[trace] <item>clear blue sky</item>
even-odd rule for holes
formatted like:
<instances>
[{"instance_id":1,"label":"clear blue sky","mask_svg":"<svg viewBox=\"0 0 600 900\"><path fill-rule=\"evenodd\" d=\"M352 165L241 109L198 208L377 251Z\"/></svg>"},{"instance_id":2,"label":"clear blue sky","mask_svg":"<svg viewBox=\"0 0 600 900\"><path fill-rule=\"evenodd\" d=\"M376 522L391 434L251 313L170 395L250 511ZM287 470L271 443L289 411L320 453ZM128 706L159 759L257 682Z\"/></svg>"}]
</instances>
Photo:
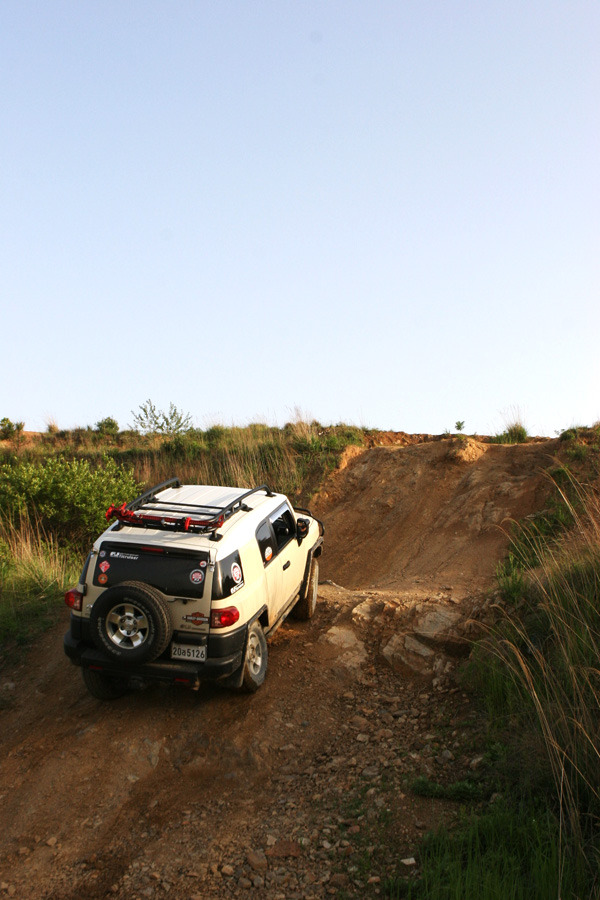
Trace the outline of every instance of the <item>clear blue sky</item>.
<instances>
[{"instance_id":1,"label":"clear blue sky","mask_svg":"<svg viewBox=\"0 0 600 900\"><path fill-rule=\"evenodd\" d=\"M342 421L397 430L439 432L465 419L467 432L500 430L516 409L531 432L543 434L600 419L600 52L600 4L595 0L435 0L301 0L100 0L4 0L0 5L1 198L0 283L2 310L0 414L42 431L51 418L61 427L88 425L110 414L125 428L146 397L164 409L172 401L199 424L286 423L298 410L327 424Z\"/></svg>"}]
</instances>

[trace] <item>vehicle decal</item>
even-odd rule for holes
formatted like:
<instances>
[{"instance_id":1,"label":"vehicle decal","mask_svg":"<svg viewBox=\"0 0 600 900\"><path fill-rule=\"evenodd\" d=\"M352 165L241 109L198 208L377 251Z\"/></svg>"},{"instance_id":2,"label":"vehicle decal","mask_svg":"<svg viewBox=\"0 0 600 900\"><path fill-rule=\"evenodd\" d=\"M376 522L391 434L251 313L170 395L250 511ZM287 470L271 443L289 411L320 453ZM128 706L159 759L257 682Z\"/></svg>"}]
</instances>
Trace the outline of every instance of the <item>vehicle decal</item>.
<instances>
[{"instance_id":1,"label":"vehicle decal","mask_svg":"<svg viewBox=\"0 0 600 900\"><path fill-rule=\"evenodd\" d=\"M104 561L100 563L98 568L99 568L102 573L106 573L110 567L110 563L106 562L108 561Z\"/></svg>"},{"instance_id":2,"label":"vehicle decal","mask_svg":"<svg viewBox=\"0 0 600 900\"><path fill-rule=\"evenodd\" d=\"M106 584L108 580L108 576L104 574L102 574L98 576L98 583L102 585Z\"/></svg>"},{"instance_id":3,"label":"vehicle decal","mask_svg":"<svg viewBox=\"0 0 600 900\"><path fill-rule=\"evenodd\" d=\"M204 579L204 573L199 569L194 569L190 574L190 581L194 584L201 584Z\"/></svg>"},{"instance_id":4,"label":"vehicle decal","mask_svg":"<svg viewBox=\"0 0 600 900\"><path fill-rule=\"evenodd\" d=\"M139 554L126 553L115 551L110 551L110 557L113 558L123 559L133 561L137 561L139 558Z\"/></svg>"},{"instance_id":5,"label":"vehicle decal","mask_svg":"<svg viewBox=\"0 0 600 900\"><path fill-rule=\"evenodd\" d=\"M200 626L208 623L209 621L208 617L199 612L194 612L194 613L183 616L182 619L185 622L195 626Z\"/></svg>"},{"instance_id":6,"label":"vehicle decal","mask_svg":"<svg viewBox=\"0 0 600 900\"><path fill-rule=\"evenodd\" d=\"M203 568L205 568L207 566L207 562L204 560L203 559L200 563L200 567Z\"/></svg>"},{"instance_id":7,"label":"vehicle decal","mask_svg":"<svg viewBox=\"0 0 600 900\"><path fill-rule=\"evenodd\" d=\"M239 564L233 563L231 570L231 575L236 585L240 585L242 578L242 573Z\"/></svg>"},{"instance_id":8,"label":"vehicle decal","mask_svg":"<svg viewBox=\"0 0 600 900\"><path fill-rule=\"evenodd\" d=\"M106 556L106 551L102 550L101 550L99 554L100 557L103 558Z\"/></svg>"},{"instance_id":9,"label":"vehicle decal","mask_svg":"<svg viewBox=\"0 0 600 900\"><path fill-rule=\"evenodd\" d=\"M269 562L273 555L273 551L271 547L267 545L264 552L265 560Z\"/></svg>"}]
</instances>

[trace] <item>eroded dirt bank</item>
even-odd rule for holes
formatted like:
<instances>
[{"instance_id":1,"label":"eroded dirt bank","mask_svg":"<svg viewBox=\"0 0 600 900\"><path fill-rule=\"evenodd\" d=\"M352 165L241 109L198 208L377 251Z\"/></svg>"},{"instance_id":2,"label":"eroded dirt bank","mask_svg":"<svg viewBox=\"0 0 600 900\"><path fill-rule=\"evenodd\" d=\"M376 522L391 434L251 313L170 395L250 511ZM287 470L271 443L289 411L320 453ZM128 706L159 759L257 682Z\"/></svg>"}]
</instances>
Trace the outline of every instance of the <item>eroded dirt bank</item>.
<instances>
[{"instance_id":1,"label":"eroded dirt bank","mask_svg":"<svg viewBox=\"0 0 600 900\"><path fill-rule=\"evenodd\" d=\"M270 645L269 678L256 696L241 697L207 686L197 693L155 687L106 705L88 697L77 670L62 655L63 624L47 635L22 666L0 673L0 891L4 895L37 900L236 897L297 898L378 895L387 876L414 870L421 833L456 814L452 803L413 798L406 782L420 773L443 781L463 778L479 769L483 747L476 720L452 677L457 662L468 650L473 618L485 617L492 572L507 543L500 524L543 507L548 489L542 471L551 461L553 442L514 447L442 441L364 450L331 478L314 504L327 526L317 616L309 623L286 622Z\"/></svg>"}]
</instances>

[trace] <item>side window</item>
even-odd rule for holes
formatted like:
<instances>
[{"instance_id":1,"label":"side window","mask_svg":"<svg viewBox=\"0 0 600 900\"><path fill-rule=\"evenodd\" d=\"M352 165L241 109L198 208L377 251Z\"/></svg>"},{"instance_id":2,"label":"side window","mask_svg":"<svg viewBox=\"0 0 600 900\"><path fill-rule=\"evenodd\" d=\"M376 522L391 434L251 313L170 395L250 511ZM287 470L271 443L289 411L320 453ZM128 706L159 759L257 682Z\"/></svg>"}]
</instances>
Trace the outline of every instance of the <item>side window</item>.
<instances>
[{"instance_id":1,"label":"side window","mask_svg":"<svg viewBox=\"0 0 600 900\"><path fill-rule=\"evenodd\" d=\"M284 505L272 514L270 518L277 543L277 550L280 551L295 535L296 531L294 518L292 513L288 506Z\"/></svg>"},{"instance_id":2,"label":"side window","mask_svg":"<svg viewBox=\"0 0 600 900\"><path fill-rule=\"evenodd\" d=\"M232 595L244 586L244 579L240 556L239 552L236 551L217 563L213 578L213 586L212 599L214 600L226 598Z\"/></svg>"},{"instance_id":3,"label":"side window","mask_svg":"<svg viewBox=\"0 0 600 900\"><path fill-rule=\"evenodd\" d=\"M261 524L257 530L256 537L263 562L266 566L272 560L277 551L273 536L273 533L270 524L266 521Z\"/></svg>"}]
</instances>

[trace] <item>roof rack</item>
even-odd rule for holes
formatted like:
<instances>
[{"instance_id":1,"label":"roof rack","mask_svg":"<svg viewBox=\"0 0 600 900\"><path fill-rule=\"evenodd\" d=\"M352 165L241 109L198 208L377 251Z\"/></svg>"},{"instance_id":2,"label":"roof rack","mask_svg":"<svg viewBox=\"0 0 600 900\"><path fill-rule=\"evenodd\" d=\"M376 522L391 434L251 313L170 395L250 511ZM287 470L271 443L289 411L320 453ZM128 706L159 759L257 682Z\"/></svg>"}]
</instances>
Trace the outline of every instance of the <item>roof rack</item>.
<instances>
[{"instance_id":1,"label":"roof rack","mask_svg":"<svg viewBox=\"0 0 600 900\"><path fill-rule=\"evenodd\" d=\"M226 520L240 510L247 511L250 509L244 502L247 497L264 490L267 496L275 496L267 485L262 485L246 491L229 504L223 507L207 504L198 504L180 503L176 501L163 501L157 498L157 494L169 487L181 487L179 479L173 478L156 486L129 503L119 506L111 505L105 513L107 521L116 517L121 524L136 527L188 533L198 533L213 532L213 539L221 539L214 532L223 525Z\"/></svg>"}]
</instances>

